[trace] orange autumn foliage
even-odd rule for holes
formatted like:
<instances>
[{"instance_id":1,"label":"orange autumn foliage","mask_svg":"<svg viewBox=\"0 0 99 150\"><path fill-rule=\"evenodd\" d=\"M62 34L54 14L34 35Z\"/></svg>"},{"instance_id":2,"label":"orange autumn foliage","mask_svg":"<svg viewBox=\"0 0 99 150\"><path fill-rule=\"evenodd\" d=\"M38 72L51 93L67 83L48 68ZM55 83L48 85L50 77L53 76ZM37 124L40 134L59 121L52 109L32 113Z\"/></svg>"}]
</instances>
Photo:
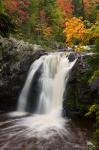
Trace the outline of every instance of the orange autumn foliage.
<instances>
[{"instance_id":1,"label":"orange autumn foliage","mask_svg":"<svg viewBox=\"0 0 99 150\"><path fill-rule=\"evenodd\" d=\"M13 0L3 0L3 3L5 7L9 12L10 14L16 12L18 8L19 4L16 0L11 1Z\"/></svg>"},{"instance_id":2,"label":"orange autumn foliage","mask_svg":"<svg viewBox=\"0 0 99 150\"><path fill-rule=\"evenodd\" d=\"M64 18L65 17L69 17L72 16L74 7L73 8L72 0L57 0L57 3L58 5L61 9L63 13Z\"/></svg>"},{"instance_id":3,"label":"orange autumn foliage","mask_svg":"<svg viewBox=\"0 0 99 150\"><path fill-rule=\"evenodd\" d=\"M83 0L83 6L85 14L87 17L93 14L94 12L93 13L94 9L96 12L96 7L98 3L99 5L99 0ZM99 14L99 11L97 10L98 11L97 14Z\"/></svg>"},{"instance_id":4,"label":"orange autumn foliage","mask_svg":"<svg viewBox=\"0 0 99 150\"><path fill-rule=\"evenodd\" d=\"M16 24L19 25L20 25L24 22L28 20L29 16L28 11L27 10L30 4L30 2L21 0L20 1L18 0L3 0L3 4L7 13L13 18L14 21L15 19Z\"/></svg>"},{"instance_id":5,"label":"orange autumn foliage","mask_svg":"<svg viewBox=\"0 0 99 150\"><path fill-rule=\"evenodd\" d=\"M86 29L84 24L82 20L82 18L78 18L74 17L70 19L65 22L65 27L64 32L66 36L66 43L71 44L72 44L73 39L77 39L82 41L86 32Z\"/></svg>"}]
</instances>

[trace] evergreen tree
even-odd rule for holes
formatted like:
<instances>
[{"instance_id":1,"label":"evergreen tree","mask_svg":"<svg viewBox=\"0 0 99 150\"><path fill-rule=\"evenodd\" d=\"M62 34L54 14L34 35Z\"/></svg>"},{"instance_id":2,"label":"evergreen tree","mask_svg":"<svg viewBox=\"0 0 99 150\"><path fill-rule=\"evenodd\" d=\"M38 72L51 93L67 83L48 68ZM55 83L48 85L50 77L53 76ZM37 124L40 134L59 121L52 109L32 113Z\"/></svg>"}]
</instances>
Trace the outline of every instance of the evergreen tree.
<instances>
[{"instance_id":1,"label":"evergreen tree","mask_svg":"<svg viewBox=\"0 0 99 150\"><path fill-rule=\"evenodd\" d=\"M76 17L83 16L84 16L83 2L83 0L73 0L74 10L74 14Z\"/></svg>"}]
</instances>

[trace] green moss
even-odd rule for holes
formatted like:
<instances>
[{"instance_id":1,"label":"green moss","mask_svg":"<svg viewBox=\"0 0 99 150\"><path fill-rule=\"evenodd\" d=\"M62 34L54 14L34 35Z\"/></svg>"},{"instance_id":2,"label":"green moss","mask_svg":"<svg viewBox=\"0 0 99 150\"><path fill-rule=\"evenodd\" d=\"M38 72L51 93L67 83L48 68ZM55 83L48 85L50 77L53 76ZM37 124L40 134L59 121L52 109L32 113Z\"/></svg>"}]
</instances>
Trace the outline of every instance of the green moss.
<instances>
[{"instance_id":1,"label":"green moss","mask_svg":"<svg viewBox=\"0 0 99 150\"><path fill-rule=\"evenodd\" d=\"M99 37L97 40L96 38L95 45L95 51L99 53Z\"/></svg>"},{"instance_id":2,"label":"green moss","mask_svg":"<svg viewBox=\"0 0 99 150\"><path fill-rule=\"evenodd\" d=\"M99 69L95 71L94 70L93 74L90 79L89 82L90 83L94 82L98 77L99 79Z\"/></svg>"},{"instance_id":3,"label":"green moss","mask_svg":"<svg viewBox=\"0 0 99 150\"><path fill-rule=\"evenodd\" d=\"M92 139L93 143L95 146L93 150L99 150L99 140L98 142L99 138L99 129L96 129L96 130L93 135L93 138Z\"/></svg>"},{"instance_id":4,"label":"green moss","mask_svg":"<svg viewBox=\"0 0 99 150\"><path fill-rule=\"evenodd\" d=\"M85 72L81 79L81 80L87 82L85 83L90 83L90 82L95 80L99 75L99 55L98 54L96 55L92 55L94 56L86 59L86 64L90 65L89 66L89 69Z\"/></svg>"},{"instance_id":5,"label":"green moss","mask_svg":"<svg viewBox=\"0 0 99 150\"><path fill-rule=\"evenodd\" d=\"M88 114L87 112L85 116L93 116L94 115L96 120L95 125L95 131L92 138L92 143L96 146L91 150L98 150L99 147L98 146L99 142L98 144L99 136L99 104L93 104L89 109Z\"/></svg>"}]
</instances>

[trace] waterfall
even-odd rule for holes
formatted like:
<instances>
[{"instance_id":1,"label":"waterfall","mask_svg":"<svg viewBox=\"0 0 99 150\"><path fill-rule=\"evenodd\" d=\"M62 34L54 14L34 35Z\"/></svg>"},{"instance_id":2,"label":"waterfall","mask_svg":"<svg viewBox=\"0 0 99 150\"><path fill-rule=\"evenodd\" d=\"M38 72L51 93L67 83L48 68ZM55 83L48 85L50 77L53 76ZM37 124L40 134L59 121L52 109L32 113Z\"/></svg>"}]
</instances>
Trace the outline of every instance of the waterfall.
<instances>
[{"instance_id":1,"label":"waterfall","mask_svg":"<svg viewBox=\"0 0 99 150\"><path fill-rule=\"evenodd\" d=\"M86 137L81 134L80 130L76 129L74 125L73 125L68 118L63 118L62 115L63 96L66 91L66 89L70 73L70 72L76 61L76 58L73 62L69 61L69 57L65 55L67 54L61 53L51 53L49 54L41 57L32 64L28 73L28 75L24 86L19 97L18 107L16 112L15 113L11 112L11 113L7 115L8 120L0 122L0 150L10 149L17 150L24 150L22 149L31 150L29 149L38 150L45 150L51 149L56 150L60 149L64 150L65 149L69 150L70 149L74 150L76 149L83 150L87 150L86 145L85 138ZM35 96L33 96L32 92L34 92L37 87L36 91ZM34 108L33 105L36 101L37 105ZM28 107L28 111L27 110L27 106L31 107L30 108L30 110ZM33 113L29 113L27 116L27 112L31 112ZM36 110L32 111L31 110L31 109L35 109ZM20 116L21 113L21 118Z\"/></svg>"},{"instance_id":2,"label":"waterfall","mask_svg":"<svg viewBox=\"0 0 99 150\"><path fill-rule=\"evenodd\" d=\"M17 106L18 111L25 111L28 97L29 92L32 82L32 80L37 70L38 70L42 63L41 59L36 60L31 66L27 77L27 78L24 86L19 97L18 104L18 108Z\"/></svg>"},{"instance_id":3,"label":"waterfall","mask_svg":"<svg viewBox=\"0 0 99 150\"><path fill-rule=\"evenodd\" d=\"M42 65L42 72L40 78L38 79L38 83L41 87L40 93L36 93L39 95L38 98L37 103L38 101L37 107L35 110L34 114L50 114L54 113L58 115L61 115L62 110L63 96L65 90L66 92L66 85L68 81L69 77L69 73L74 64L75 64L76 60L72 61L74 62L69 62L68 56L67 58L65 53L52 53L52 54L46 55L41 57L32 64L29 71L26 82L20 95L18 105L18 111L26 111L26 108L28 103L29 95L29 91L31 87L32 81L36 72L38 71L41 65ZM35 97L32 98L35 99Z\"/></svg>"}]
</instances>

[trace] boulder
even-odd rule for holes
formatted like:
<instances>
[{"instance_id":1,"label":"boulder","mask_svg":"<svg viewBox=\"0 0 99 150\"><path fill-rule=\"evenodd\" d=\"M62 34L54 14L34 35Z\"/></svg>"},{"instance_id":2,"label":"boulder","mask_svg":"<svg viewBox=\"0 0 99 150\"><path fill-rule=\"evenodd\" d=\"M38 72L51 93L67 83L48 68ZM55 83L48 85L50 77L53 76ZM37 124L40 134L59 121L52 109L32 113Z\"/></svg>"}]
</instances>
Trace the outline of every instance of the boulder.
<instances>
[{"instance_id":1,"label":"boulder","mask_svg":"<svg viewBox=\"0 0 99 150\"><path fill-rule=\"evenodd\" d=\"M43 50L42 46L41 45L33 44L33 49L34 51L38 51Z\"/></svg>"},{"instance_id":2,"label":"boulder","mask_svg":"<svg viewBox=\"0 0 99 150\"><path fill-rule=\"evenodd\" d=\"M68 57L68 58L70 62L74 61L77 57L77 53L73 52L71 52Z\"/></svg>"}]
</instances>

